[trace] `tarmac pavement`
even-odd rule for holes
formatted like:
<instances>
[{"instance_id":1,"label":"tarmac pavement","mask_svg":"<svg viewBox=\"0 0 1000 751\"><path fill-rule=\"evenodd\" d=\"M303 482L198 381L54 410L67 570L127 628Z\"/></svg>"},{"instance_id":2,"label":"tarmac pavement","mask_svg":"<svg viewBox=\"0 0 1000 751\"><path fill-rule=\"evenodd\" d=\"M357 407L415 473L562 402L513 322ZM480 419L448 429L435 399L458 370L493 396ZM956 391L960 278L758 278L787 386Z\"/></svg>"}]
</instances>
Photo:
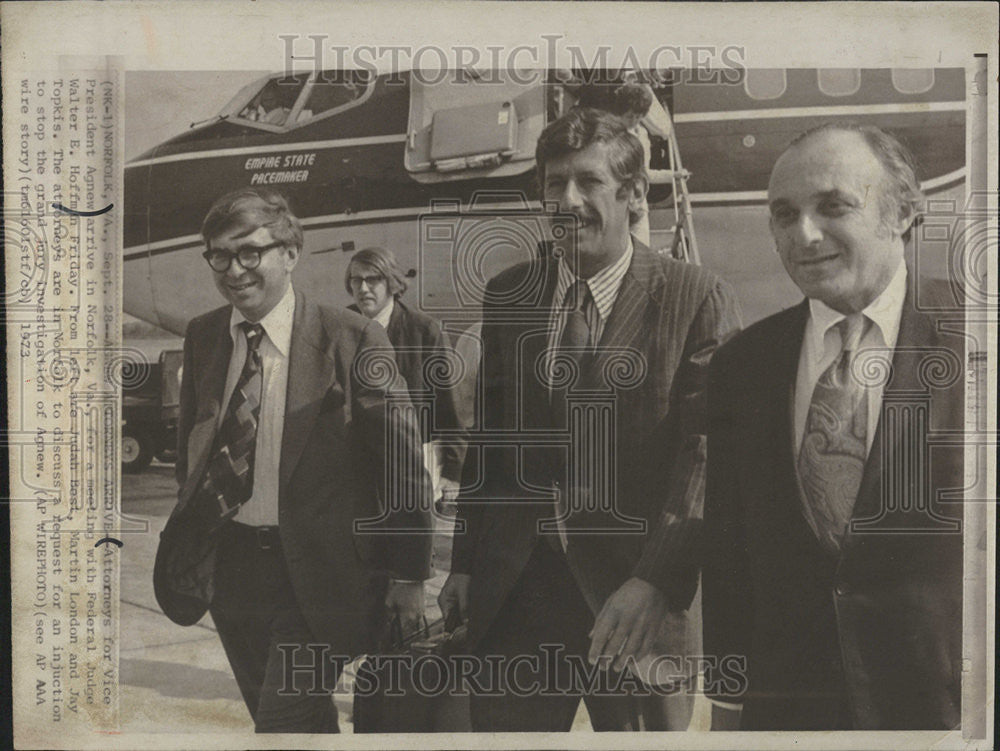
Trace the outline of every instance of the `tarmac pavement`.
<instances>
[{"instance_id":1,"label":"tarmac pavement","mask_svg":"<svg viewBox=\"0 0 1000 751\"><path fill-rule=\"evenodd\" d=\"M120 636L121 723L123 731L150 732L177 732L179 727L192 733L252 731L252 724L209 613L194 626L182 627L170 622L156 603L152 582L154 562L159 536L177 499L173 465L156 462L140 474L123 474L122 483L123 528L137 530L122 534ZM445 534L435 536L434 559L438 574L425 583L427 622L441 618L436 598L447 576L447 564L450 560L450 538ZM341 732L352 732L352 666L348 666L335 694Z\"/></svg>"},{"instance_id":2,"label":"tarmac pavement","mask_svg":"<svg viewBox=\"0 0 1000 751\"><path fill-rule=\"evenodd\" d=\"M136 530L122 533L121 563L120 678L121 684L120 715L122 732L252 733L252 723L209 614L194 626L181 627L168 620L155 601L152 580L158 538L177 499L173 465L154 462L144 473L122 476L122 498L123 528ZM435 599L447 576L447 564L450 560L450 537L444 533L435 537L434 558L439 573L426 583L426 615L429 623L441 616ZM341 732L352 732L351 665L333 697L338 709ZM582 701L572 730L585 731L590 729L589 719ZM691 730L707 724L706 707L697 712Z\"/></svg>"}]
</instances>

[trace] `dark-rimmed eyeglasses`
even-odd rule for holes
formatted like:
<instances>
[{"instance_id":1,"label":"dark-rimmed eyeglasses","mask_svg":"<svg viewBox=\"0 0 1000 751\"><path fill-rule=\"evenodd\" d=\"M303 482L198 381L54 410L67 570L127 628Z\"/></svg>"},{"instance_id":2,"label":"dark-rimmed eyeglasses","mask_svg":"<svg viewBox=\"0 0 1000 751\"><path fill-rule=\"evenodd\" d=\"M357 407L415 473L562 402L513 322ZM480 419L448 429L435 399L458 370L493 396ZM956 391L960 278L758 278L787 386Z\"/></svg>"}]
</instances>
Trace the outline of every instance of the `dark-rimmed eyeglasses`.
<instances>
[{"instance_id":1,"label":"dark-rimmed eyeglasses","mask_svg":"<svg viewBox=\"0 0 1000 751\"><path fill-rule=\"evenodd\" d=\"M348 279L352 288L359 289L364 282L370 288L381 282L385 281L385 277L379 274L375 274L371 275L351 275Z\"/></svg>"},{"instance_id":2,"label":"dark-rimmed eyeglasses","mask_svg":"<svg viewBox=\"0 0 1000 751\"><path fill-rule=\"evenodd\" d=\"M246 270L253 270L260 265L262 255L272 249L283 246L284 242L275 242L268 245L259 247L251 246L243 246L234 253L216 249L208 249L202 255L214 271L222 273L228 271L234 258L238 261L241 267Z\"/></svg>"}]
</instances>

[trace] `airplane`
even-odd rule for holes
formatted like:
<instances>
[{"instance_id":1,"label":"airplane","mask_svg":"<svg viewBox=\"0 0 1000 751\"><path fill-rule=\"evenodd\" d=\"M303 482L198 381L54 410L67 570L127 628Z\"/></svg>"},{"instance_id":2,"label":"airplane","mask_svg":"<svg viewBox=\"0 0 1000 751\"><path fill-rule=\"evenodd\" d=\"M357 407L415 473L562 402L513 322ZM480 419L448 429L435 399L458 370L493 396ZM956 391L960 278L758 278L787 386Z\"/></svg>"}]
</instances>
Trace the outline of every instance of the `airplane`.
<instances>
[{"instance_id":1,"label":"airplane","mask_svg":"<svg viewBox=\"0 0 1000 751\"><path fill-rule=\"evenodd\" d=\"M514 232L473 232L467 214L508 218L514 213L529 224L543 213L534 185L534 146L541 129L575 103L573 78L551 69L517 76L499 71L449 71L433 76L414 71L375 74L362 70L317 70L266 75L239 90L217 115L137 156L125 167L124 264L124 311L181 336L191 318L221 303L201 255L200 223L214 199L240 186L263 185L283 190L303 225L306 243L293 282L313 299L337 307L351 302L342 280L352 252L375 244L391 249L414 282L406 298L457 331L475 324L475 293L493 273L537 250ZM958 67L933 69L735 69L713 76L702 70L650 71L657 106L669 115L671 133L653 134L651 167L676 169L677 180L650 188L651 247L669 250L678 228L678 207L683 198L693 217L700 262L734 284L747 324L797 301L800 295L780 266L767 227L766 186L773 162L796 134L827 121L873 123L900 134L917 155L922 184L929 197L964 204L966 151L966 72ZM947 276L950 252L946 242L921 247L938 276ZM430 241L432 218L459 227L451 239ZM448 247L476 234L480 248ZM604 80L615 80L622 72L604 71Z\"/></svg>"}]
</instances>

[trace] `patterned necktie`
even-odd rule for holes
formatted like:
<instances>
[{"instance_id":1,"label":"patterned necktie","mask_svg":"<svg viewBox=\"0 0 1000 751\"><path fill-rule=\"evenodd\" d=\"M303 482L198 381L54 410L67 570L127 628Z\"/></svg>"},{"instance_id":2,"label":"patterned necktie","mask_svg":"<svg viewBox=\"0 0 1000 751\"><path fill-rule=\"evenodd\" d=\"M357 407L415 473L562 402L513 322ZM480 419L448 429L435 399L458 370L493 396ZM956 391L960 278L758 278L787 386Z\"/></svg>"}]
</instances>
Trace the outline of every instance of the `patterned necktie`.
<instances>
[{"instance_id":1,"label":"patterned necktie","mask_svg":"<svg viewBox=\"0 0 1000 751\"><path fill-rule=\"evenodd\" d=\"M209 508L216 504L220 519L230 519L252 495L254 458L262 389L262 364L259 348L263 334L262 324L245 321L239 324L245 334L247 343L247 356L230 400L216 439L213 454L205 473L202 485L202 492Z\"/></svg>"},{"instance_id":2,"label":"patterned necktie","mask_svg":"<svg viewBox=\"0 0 1000 751\"><path fill-rule=\"evenodd\" d=\"M863 314L856 313L837 323L842 343L841 353L820 376L816 384L809 408L797 465L803 493L805 515L822 546L830 552L838 553L855 504L867 455L868 400L865 386L851 372L852 361L869 322Z\"/></svg>"}]
</instances>

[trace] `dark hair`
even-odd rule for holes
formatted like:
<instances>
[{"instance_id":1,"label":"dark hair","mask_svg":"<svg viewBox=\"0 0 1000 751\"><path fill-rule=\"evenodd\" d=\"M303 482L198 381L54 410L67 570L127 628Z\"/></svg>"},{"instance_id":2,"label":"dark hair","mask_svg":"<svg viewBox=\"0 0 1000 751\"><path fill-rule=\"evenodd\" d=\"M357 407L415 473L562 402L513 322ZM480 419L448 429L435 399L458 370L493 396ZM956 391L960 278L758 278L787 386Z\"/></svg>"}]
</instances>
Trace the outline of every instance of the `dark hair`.
<instances>
[{"instance_id":1,"label":"dark hair","mask_svg":"<svg viewBox=\"0 0 1000 751\"><path fill-rule=\"evenodd\" d=\"M382 247L369 247L358 251L350 260L345 271L345 288L349 294L353 294L350 282L350 269L355 264L361 264L373 268L386 279L389 293L394 297L398 297L406 291L408 285L404 276L398 265L394 253Z\"/></svg>"},{"instance_id":2,"label":"dark hair","mask_svg":"<svg viewBox=\"0 0 1000 751\"><path fill-rule=\"evenodd\" d=\"M922 218L925 198L916 175L917 163L911 151L896 135L875 126L849 122L845 123L826 123L806 131L792 141L789 148L799 145L816 134L836 131L856 133L863 138L884 169L887 181L879 197L882 217L895 217L900 207L905 206L914 220L901 237L905 243L909 240L914 227L918 226Z\"/></svg>"},{"instance_id":3,"label":"dark hair","mask_svg":"<svg viewBox=\"0 0 1000 751\"><path fill-rule=\"evenodd\" d=\"M275 241L283 243L287 247L294 247L300 251L303 244L303 234L300 222L292 212L287 201L283 195L269 188L246 187L228 193L215 201L205 218L201 228L201 234L208 248L213 239L235 226L245 223L268 228Z\"/></svg>"},{"instance_id":4,"label":"dark hair","mask_svg":"<svg viewBox=\"0 0 1000 751\"><path fill-rule=\"evenodd\" d=\"M647 87L638 83L626 83L614 90L612 112L623 117L631 115L645 116L651 106L653 99L652 95Z\"/></svg>"},{"instance_id":5,"label":"dark hair","mask_svg":"<svg viewBox=\"0 0 1000 751\"><path fill-rule=\"evenodd\" d=\"M549 124L540 135L536 148L536 169L540 193L544 196L545 166L548 161L585 149L594 143L604 143L608 148L609 167L612 174L622 185L621 196L630 192L638 181L646 182L645 155L639 139L629 132L623 120L608 112L592 108L573 108L563 116ZM630 209L630 223L636 222L642 213Z\"/></svg>"}]
</instances>

